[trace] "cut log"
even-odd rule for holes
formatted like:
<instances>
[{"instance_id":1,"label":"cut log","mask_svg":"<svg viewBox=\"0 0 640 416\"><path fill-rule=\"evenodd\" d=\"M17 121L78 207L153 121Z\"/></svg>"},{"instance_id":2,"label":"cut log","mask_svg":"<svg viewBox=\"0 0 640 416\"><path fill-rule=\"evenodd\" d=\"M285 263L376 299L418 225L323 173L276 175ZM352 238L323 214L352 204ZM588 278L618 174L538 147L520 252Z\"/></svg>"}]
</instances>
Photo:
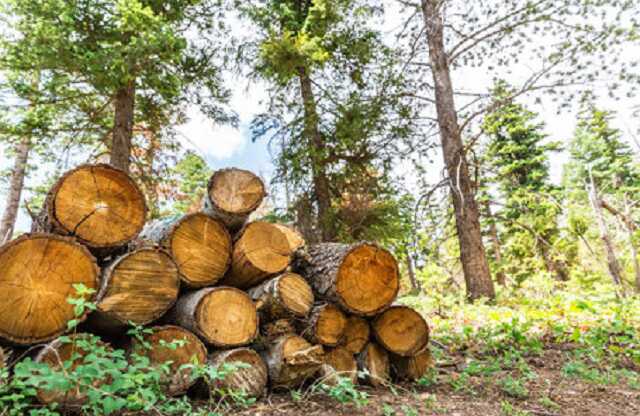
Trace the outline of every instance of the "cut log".
<instances>
[{"instance_id":1,"label":"cut log","mask_svg":"<svg viewBox=\"0 0 640 416\"><path fill-rule=\"evenodd\" d=\"M374 342L369 342L357 357L358 369L365 374L364 379L367 383L375 387L383 386L389 382L390 370L389 356L386 350Z\"/></svg>"},{"instance_id":2,"label":"cut log","mask_svg":"<svg viewBox=\"0 0 640 416\"><path fill-rule=\"evenodd\" d=\"M250 297L245 293L237 289L229 287L204 288L198 291L189 293L179 298L174 308L169 314L169 319L199 335L208 344L215 347L228 348L243 346L250 344L256 337L258 332L258 317L256 308Z\"/></svg>"},{"instance_id":3,"label":"cut log","mask_svg":"<svg viewBox=\"0 0 640 416\"><path fill-rule=\"evenodd\" d=\"M322 243L297 251L294 263L294 269L309 280L317 295L338 304L350 313L362 316L374 316L390 305L396 297L399 289L399 275L397 262L389 252L371 243L362 243L351 245L335 243Z\"/></svg>"},{"instance_id":4,"label":"cut log","mask_svg":"<svg viewBox=\"0 0 640 416\"><path fill-rule=\"evenodd\" d=\"M80 366L90 364L84 361L87 355L97 353L93 349L89 351L83 348L83 344L88 342L94 335L81 333L57 339L44 346L35 357L34 361L45 364L54 371L59 372L76 370ZM87 393L91 388L100 386L101 382L97 381L91 386L81 385L79 379L78 383L64 391L52 389L39 389L37 392L37 399L44 404L50 404L57 403L59 407L69 410L81 407L87 401ZM99 346L108 350L112 350L108 345L98 340ZM74 382L73 377L68 381Z\"/></svg>"},{"instance_id":5,"label":"cut log","mask_svg":"<svg viewBox=\"0 0 640 416\"><path fill-rule=\"evenodd\" d=\"M313 343L328 346L337 346L342 340L345 330L347 322L347 318L339 308L332 304L325 303L317 305L312 309L308 322L304 323L305 327L302 331L303 336Z\"/></svg>"},{"instance_id":6,"label":"cut log","mask_svg":"<svg viewBox=\"0 0 640 416\"><path fill-rule=\"evenodd\" d=\"M73 236L101 255L107 253L112 249L125 245L137 236L145 224L147 211L144 195L134 181L123 171L104 164L83 165L67 172L58 180L48 193L42 214L34 223L34 231L55 233L68 236Z\"/></svg>"},{"instance_id":7,"label":"cut log","mask_svg":"<svg viewBox=\"0 0 640 416\"><path fill-rule=\"evenodd\" d=\"M353 354L359 354L364 348L369 341L370 337L370 324L364 319L357 316L348 316L346 326L341 344L341 345Z\"/></svg>"},{"instance_id":8,"label":"cut log","mask_svg":"<svg viewBox=\"0 0 640 416\"><path fill-rule=\"evenodd\" d=\"M90 318L91 323L106 329L120 328L132 322L137 325L146 325L161 317L175 302L179 293L180 281L176 264L168 253L164 250L151 248L145 248L130 252L118 258L104 268L98 299L97 309Z\"/></svg>"},{"instance_id":9,"label":"cut log","mask_svg":"<svg viewBox=\"0 0 640 416\"><path fill-rule=\"evenodd\" d=\"M270 345L279 338L285 335L297 335L297 329L294 321L290 319L283 319L285 318L269 322L263 323L260 332L261 336L260 337L259 348L264 350L264 346Z\"/></svg>"},{"instance_id":10,"label":"cut log","mask_svg":"<svg viewBox=\"0 0 640 416\"><path fill-rule=\"evenodd\" d=\"M230 229L236 231L246 222L250 214L258 208L266 194L263 181L252 172L235 168L219 170L213 173L208 184L208 191L205 197L204 211L223 222Z\"/></svg>"},{"instance_id":11,"label":"cut log","mask_svg":"<svg viewBox=\"0 0 640 416\"><path fill-rule=\"evenodd\" d=\"M192 368L180 368L189 364L204 365L207 361L207 350L203 343L192 333L183 328L169 325L150 328L152 332L143 336L142 342L133 338L131 349L132 353L148 358L151 366L156 367L169 363L170 370L168 374L163 373L160 381L167 395L172 396L183 394L198 380Z\"/></svg>"},{"instance_id":12,"label":"cut log","mask_svg":"<svg viewBox=\"0 0 640 416\"><path fill-rule=\"evenodd\" d=\"M305 241L301 234L297 231L291 227L287 226L283 224L274 224L278 229L284 233L287 239L291 253L294 253L305 245Z\"/></svg>"},{"instance_id":13,"label":"cut log","mask_svg":"<svg viewBox=\"0 0 640 416\"><path fill-rule=\"evenodd\" d=\"M280 338L273 343L264 355L264 359L269 371L269 377L272 388L276 389L281 388L293 388L302 384L306 380L314 376L320 369L324 361L324 353L322 345L312 345L304 339L295 335L288 335Z\"/></svg>"},{"instance_id":14,"label":"cut log","mask_svg":"<svg viewBox=\"0 0 640 416\"><path fill-rule=\"evenodd\" d=\"M344 347L329 348L325 352L324 363L321 369L321 383L329 385L333 385L337 384L340 378L348 378L353 384L357 384L357 361L353 354Z\"/></svg>"},{"instance_id":15,"label":"cut log","mask_svg":"<svg viewBox=\"0 0 640 416\"><path fill-rule=\"evenodd\" d=\"M231 269L222 281L224 285L236 287L244 290L259 284L276 274L283 272L289 266L291 255L286 236L273 224L261 221L251 222L246 226L235 243L233 249Z\"/></svg>"},{"instance_id":16,"label":"cut log","mask_svg":"<svg viewBox=\"0 0 640 416\"><path fill-rule=\"evenodd\" d=\"M67 331L67 323L73 319L84 320L86 315L75 317L74 308L67 300L71 297L80 298L73 285L81 284L90 289L97 290L98 286L99 271L95 259L86 248L68 238L55 235L39 234L21 236L0 248L0 326L0 337L14 344L27 345L48 341ZM87 294L82 296L86 301L93 301L96 296Z\"/></svg>"},{"instance_id":17,"label":"cut log","mask_svg":"<svg viewBox=\"0 0 640 416\"><path fill-rule=\"evenodd\" d=\"M234 369L221 380L214 385L210 386L212 394L220 396L234 392L243 392L250 397L257 398L261 397L265 392L268 380L268 370L264 361L257 352L249 348L238 348L238 349L216 352L212 354L208 364L219 369L225 364L237 365Z\"/></svg>"},{"instance_id":18,"label":"cut log","mask_svg":"<svg viewBox=\"0 0 640 416\"><path fill-rule=\"evenodd\" d=\"M404 379L405 380L416 381L426 375L430 370L434 368L434 361L428 348L411 357L404 357L393 354L390 355L392 371L396 379L400 380Z\"/></svg>"},{"instance_id":19,"label":"cut log","mask_svg":"<svg viewBox=\"0 0 640 416\"><path fill-rule=\"evenodd\" d=\"M294 317L302 318L308 315L313 305L314 299L313 293L311 288L304 278L297 274L293 273L285 273L279 276L265 282L260 285L249 290L248 293L256 303L256 307L263 317L265 321Z\"/></svg>"},{"instance_id":20,"label":"cut log","mask_svg":"<svg viewBox=\"0 0 640 416\"><path fill-rule=\"evenodd\" d=\"M153 243L166 249L173 257L178 267L181 279L185 285L191 288L197 288L214 285L224 276L230 264L232 243L229 233L221 223L207 215L200 213L194 213L178 218L166 218L149 223L140 234L139 245Z\"/></svg>"},{"instance_id":21,"label":"cut log","mask_svg":"<svg viewBox=\"0 0 640 416\"><path fill-rule=\"evenodd\" d=\"M372 325L373 332L378 342L386 349L395 354L402 356L412 356L423 350L427 346L429 339L429 329L427 324L423 317L416 311L406 306L395 306L390 308L378 316L374 321Z\"/></svg>"}]
</instances>

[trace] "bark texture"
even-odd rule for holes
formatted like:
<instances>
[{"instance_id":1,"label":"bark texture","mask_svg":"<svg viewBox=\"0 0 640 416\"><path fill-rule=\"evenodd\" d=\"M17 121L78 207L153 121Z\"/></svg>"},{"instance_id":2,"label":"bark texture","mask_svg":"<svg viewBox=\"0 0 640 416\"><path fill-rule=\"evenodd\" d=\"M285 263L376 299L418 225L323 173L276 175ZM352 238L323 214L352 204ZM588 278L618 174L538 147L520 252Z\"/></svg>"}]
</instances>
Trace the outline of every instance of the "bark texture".
<instances>
[{"instance_id":1,"label":"bark texture","mask_svg":"<svg viewBox=\"0 0 640 416\"><path fill-rule=\"evenodd\" d=\"M17 144L13 170L12 170L9 189L7 196L5 208L0 224L0 241L3 243L10 240L13 234L20 203L21 196L24 184L29 153L31 146L29 138L24 138Z\"/></svg>"},{"instance_id":2,"label":"bark texture","mask_svg":"<svg viewBox=\"0 0 640 416\"><path fill-rule=\"evenodd\" d=\"M302 338L295 335L288 335L278 339L264 352L263 357L268 368L271 385L273 389L284 388L293 388L300 385L312 377L317 373L324 362L324 351L322 346L318 345L312 345Z\"/></svg>"},{"instance_id":3,"label":"bark texture","mask_svg":"<svg viewBox=\"0 0 640 416\"><path fill-rule=\"evenodd\" d=\"M449 179L455 215L457 233L460 247L461 259L466 284L468 299L473 300L483 297L495 299L495 292L482 240L478 207L475 200L473 182L470 176L456 111L448 57L445 50L443 29L444 25L442 11L445 3L435 0L421 0L432 73L435 88L436 108L444 160Z\"/></svg>"},{"instance_id":4,"label":"bark texture","mask_svg":"<svg viewBox=\"0 0 640 416\"><path fill-rule=\"evenodd\" d=\"M113 135L110 157L110 164L115 167L125 172L129 172L130 159L132 144L134 117L135 89L135 80L131 80L117 91L115 99L115 109Z\"/></svg>"}]
</instances>

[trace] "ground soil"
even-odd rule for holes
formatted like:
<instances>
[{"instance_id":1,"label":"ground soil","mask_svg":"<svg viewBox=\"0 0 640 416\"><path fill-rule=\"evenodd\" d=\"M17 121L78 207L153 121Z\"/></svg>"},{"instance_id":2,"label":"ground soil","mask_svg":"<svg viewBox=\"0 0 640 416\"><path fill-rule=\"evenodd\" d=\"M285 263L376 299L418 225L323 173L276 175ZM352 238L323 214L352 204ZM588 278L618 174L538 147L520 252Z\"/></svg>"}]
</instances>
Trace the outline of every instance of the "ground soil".
<instances>
[{"instance_id":1,"label":"ground soil","mask_svg":"<svg viewBox=\"0 0 640 416\"><path fill-rule=\"evenodd\" d=\"M505 394L491 377L473 377L465 384L469 387L456 392L446 381L455 370L442 368L440 372L449 374L442 377L443 381L429 387L422 387L412 384L399 385L395 390L363 388L369 395L368 405L359 408L352 404L340 404L325 395L306 394L294 401L290 393L274 393L248 409L239 409L233 414L263 416L273 415L292 416L338 415L343 416L369 415L398 416L435 415L464 416L478 415L490 416L640 416L640 391L625 384L595 384L562 375L562 366L565 361L563 351L551 349L542 356L527 360L538 376L526 384L530 395L525 399L516 399ZM502 372L493 377L505 377L509 372Z\"/></svg>"}]
</instances>

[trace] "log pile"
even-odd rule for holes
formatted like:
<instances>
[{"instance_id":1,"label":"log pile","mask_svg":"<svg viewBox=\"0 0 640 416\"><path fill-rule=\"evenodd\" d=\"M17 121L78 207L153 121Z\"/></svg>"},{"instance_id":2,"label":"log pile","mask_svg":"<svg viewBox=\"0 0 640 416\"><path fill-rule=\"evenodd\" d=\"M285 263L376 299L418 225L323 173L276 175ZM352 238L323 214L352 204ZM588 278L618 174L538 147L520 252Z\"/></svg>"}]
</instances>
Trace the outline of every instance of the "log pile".
<instances>
[{"instance_id":1,"label":"log pile","mask_svg":"<svg viewBox=\"0 0 640 416\"><path fill-rule=\"evenodd\" d=\"M129 354L146 357L152 366L170 362L172 370L163 382L168 396L187 394L196 382L193 372L182 365L244 363L224 380L208 389L214 395L225 389L242 390L257 398L270 389L290 389L315 380L330 384L342 377L380 387L393 379L419 379L433 364L428 350L429 328L420 314L405 306L394 305L400 286L399 266L391 253L374 243L343 244L327 243L306 246L302 237L289 226L251 219L251 215L260 205L266 193L263 182L253 173L238 169L225 169L214 173L206 186L207 191L202 212L146 222L146 203L137 185L123 172L106 165L83 165L65 174L50 190L43 211L34 223L32 234L24 235L0 247L0 338L5 346L31 346L48 342L34 358L55 368L61 366L60 359L71 355L70 346L57 338L68 332L71 320L85 321L81 330L99 335L105 344L124 345ZM58 391L37 392L42 403L57 402L65 406L81 405L86 396L80 391L59 395ZM80 295L97 306L89 315L77 316L68 300L80 283L93 292ZM127 327L131 324L150 327L144 338L126 339ZM73 353L78 361L88 352L80 350ZM8 351L0 347L0 367ZM73 332L70 339L84 335Z\"/></svg>"}]
</instances>

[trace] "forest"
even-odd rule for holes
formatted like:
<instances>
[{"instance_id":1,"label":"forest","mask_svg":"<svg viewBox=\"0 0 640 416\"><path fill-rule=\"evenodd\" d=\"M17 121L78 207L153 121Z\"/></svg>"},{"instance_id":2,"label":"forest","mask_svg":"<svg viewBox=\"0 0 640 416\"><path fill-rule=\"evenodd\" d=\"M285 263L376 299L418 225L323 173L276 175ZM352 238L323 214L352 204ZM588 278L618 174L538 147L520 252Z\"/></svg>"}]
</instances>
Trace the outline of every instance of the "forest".
<instances>
[{"instance_id":1,"label":"forest","mask_svg":"<svg viewBox=\"0 0 640 416\"><path fill-rule=\"evenodd\" d=\"M640 3L627 0L0 0L0 416L131 415L448 415L533 416L640 415Z\"/></svg>"}]
</instances>

